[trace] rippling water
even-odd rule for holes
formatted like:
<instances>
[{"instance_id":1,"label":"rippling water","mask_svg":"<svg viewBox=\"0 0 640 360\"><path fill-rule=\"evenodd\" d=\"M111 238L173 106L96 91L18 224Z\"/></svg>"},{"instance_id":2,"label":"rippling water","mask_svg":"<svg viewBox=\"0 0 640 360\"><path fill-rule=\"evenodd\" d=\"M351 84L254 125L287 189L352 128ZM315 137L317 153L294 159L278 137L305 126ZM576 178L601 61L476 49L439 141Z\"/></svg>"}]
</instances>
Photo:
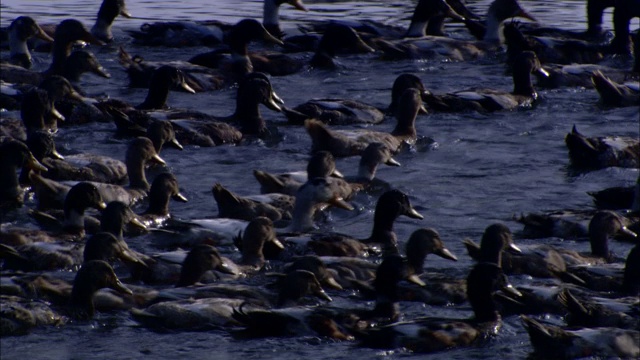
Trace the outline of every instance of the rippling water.
<instances>
[{"instance_id":1,"label":"rippling water","mask_svg":"<svg viewBox=\"0 0 640 360\"><path fill-rule=\"evenodd\" d=\"M421 221L400 218L395 228L401 242L417 227L434 227L460 261L454 263L430 256L427 268L464 276L471 264L460 241L466 236L477 240L486 226L497 221L505 222L515 232L522 226L510 220L513 214L564 208L589 208L593 205L586 191L631 184L637 179L637 169L612 168L573 176L567 171L568 157L563 138L575 123L583 134L638 136L638 107L604 110L597 107L598 94L593 90L568 88L541 92L542 101L535 109L491 114L439 114L421 115L417 121L418 135L433 137L440 147L433 151L410 151L396 156L402 168L381 167L377 176L409 194L414 205L426 218ZM236 341L223 332L183 333L155 333L139 327L125 313L101 314L89 324L37 329L27 336L1 339L1 359L82 359L90 357L119 358L232 358L337 359L381 357L398 358L409 354L362 349L348 342L337 343L317 338L295 338ZM314 70L272 79L274 88L290 107L314 97L341 97L357 99L382 107L388 105L391 85L398 73L411 72L420 76L429 89L437 93L477 86L488 86L509 90L512 86L511 78L504 75L503 65L491 60L463 63L432 61L380 62L369 56L339 57L344 68L336 72ZM253 168L275 172L305 168L310 142L304 129L288 126L280 128L286 139L275 145L226 146L214 148L187 147L182 153L168 148L161 154L176 175L190 203L171 203L173 215L184 219L216 216L217 210L209 189L216 181L245 196L260 191L252 175ZM122 43L131 52L151 60L186 59L207 49L191 48L183 50L133 47L122 30L136 28L146 21L180 19L236 21L247 16L261 18L262 2L237 0L217 1L194 0L177 2L161 1L128 1L127 7L136 19L116 19L114 30L117 43ZM366 18L405 26L416 2L398 1L305 1L311 11L303 14L285 7L280 11L285 33L307 19ZM32 15L39 23L57 22L72 16L91 26L101 1L44 1L2 0L0 18L3 27L18 15ZM524 358L531 350L528 337L517 317L508 317L501 334L487 345L430 355L441 359L488 358ZM127 142L113 138L112 124L93 124L62 129L57 140L59 151L85 151L122 157ZM108 82L86 74L79 85L90 94L104 94L138 103L144 99L147 90L126 88L127 78L117 61L116 47L92 50L113 76ZM522 5L542 23L569 29L584 29L584 0L545 1L521 1ZM235 88L202 94L170 93L170 106L194 109L218 115L232 114L235 104ZM335 212L325 227L363 237L369 234L376 198L360 194L354 201L358 209L355 213ZM403 302L402 309L407 314L431 314L438 316L466 317L471 314L469 307L441 308ZM358 158L340 159L337 168L347 175L356 167ZM484 15L490 1L469 1L471 10ZM285 122L283 115L263 109L263 116L272 123ZM144 237L132 240L131 246L154 252ZM588 243L565 241L561 245L578 250L588 250ZM612 250L625 257L631 246L615 242ZM336 303L350 305L345 295L334 293ZM461 27L451 26L452 36L466 37ZM391 130L395 120L389 118L378 129ZM514 283L527 283L527 277L511 277ZM50 61L40 53L40 69ZM605 28L611 29L609 11L605 15ZM544 239L555 244L558 239Z\"/></svg>"}]
</instances>

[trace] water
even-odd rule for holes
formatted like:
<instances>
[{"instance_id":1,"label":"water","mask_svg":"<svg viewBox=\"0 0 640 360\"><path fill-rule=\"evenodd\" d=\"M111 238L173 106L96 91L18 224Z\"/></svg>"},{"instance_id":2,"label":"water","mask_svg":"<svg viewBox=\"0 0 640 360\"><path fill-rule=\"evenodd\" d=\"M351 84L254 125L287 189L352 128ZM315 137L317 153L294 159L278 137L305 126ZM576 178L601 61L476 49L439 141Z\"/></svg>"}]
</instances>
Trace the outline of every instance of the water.
<instances>
[{"instance_id":1,"label":"water","mask_svg":"<svg viewBox=\"0 0 640 360\"><path fill-rule=\"evenodd\" d=\"M440 144L438 150L405 152L396 156L402 168L380 167L378 176L410 195L412 204L426 217L421 221L400 218L395 229L402 243L418 227L434 227L459 260L455 263L431 256L427 261L427 269L464 276L472 264L460 242L465 236L478 240L485 227L496 221L505 222L514 232L522 228L510 218L515 214L562 208L592 208L591 198L585 192L612 186L631 185L637 177L637 169L612 168L573 176L569 172L564 137L575 123L583 134L639 136L638 107L604 110L597 107L598 94L593 90L566 88L540 92L542 100L535 109L491 114L424 114L417 119L418 135L432 137ZM27 355L34 359L133 358L276 358L293 359L404 358L410 353L362 349L349 342L336 342L310 337L237 341L224 332L157 333L136 326L126 312L99 315L90 323L37 329L27 336L1 339L0 355L4 359L20 359ZM357 99L382 107L388 105L391 85L398 73L411 72L421 77L428 89L438 93L481 85L508 90L513 86L502 65L492 59L466 63L445 62L432 60L381 62L374 55L340 57L341 70L334 72L314 70L272 79L274 88L290 107L314 97L341 97ZM257 144L211 148L188 147L182 152L166 148L161 154L176 175L189 203L171 203L173 215L184 219L216 216L217 210L209 189L216 181L244 196L260 191L252 175L253 168L275 172L304 169L311 141L301 127L281 126L285 141L274 145ZM136 28L146 21L177 19L236 21L248 15L261 19L262 1L231 0L223 2L194 0L186 2L150 1L130 1L127 5L135 19L117 19L114 28L117 43L149 60L186 59L206 48L169 49L133 47L123 30ZM403 1L367 1L307 2L310 13L294 12L285 5L280 13L285 32L291 33L304 19L367 18L405 27L414 5ZM56 1L54 9L49 1L39 0L28 1L4 0L1 5L0 24L6 27L15 16L29 14L41 23L55 23L72 16L91 26L99 5L98 1ZM532 349L518 317L507 317L501 334L486 345L430 355L441 359L494 358L525 358ZM113 124L92 124L62 129L56 141L61 152L89 151L123 158L127 141L113 138ZM117 47L92 49L113 77L107 81L85 74L79 85L90 94L106 94L138 104L144 99L147 90L126 88L127 78L117 61ZM546 25L584 30L584 1L561 1L521 1L524 8ZM199 94L170 93L169 104L174 107L187 108L224 116L234 112L235 88ZM323 227L363 237L369 235L376 196L360 195L354 201L356 213L335 212ZM402 309L406 314L463 317L471 315L468 306L441 308L403 302ZM356 167L358 158L340 159L337 168L348 176ZM156 251L144 236L131 240L131 246L152 253ZM272 124L284 123L284 116L262 108L264 118ZM469 5L476 13L484 14L490 1L482 0ZM588 250L588 243L565 241L562 245L579 251ZM625 257L631 245L614 242L613 251ZM345 294L331 292L337 304L349 304ZM46 68L49 58L38 53L36 68ZM464 38L466 32L456 25L451 27L452 36ZM376 129L391 130L395 121L389 118ZM514 283L528 283L527 277L511 277ZM605 14L605 28L611 29L610 11ZM545 239L547 243L558 244L557 239Z\"/></svg>"}]
</instances>

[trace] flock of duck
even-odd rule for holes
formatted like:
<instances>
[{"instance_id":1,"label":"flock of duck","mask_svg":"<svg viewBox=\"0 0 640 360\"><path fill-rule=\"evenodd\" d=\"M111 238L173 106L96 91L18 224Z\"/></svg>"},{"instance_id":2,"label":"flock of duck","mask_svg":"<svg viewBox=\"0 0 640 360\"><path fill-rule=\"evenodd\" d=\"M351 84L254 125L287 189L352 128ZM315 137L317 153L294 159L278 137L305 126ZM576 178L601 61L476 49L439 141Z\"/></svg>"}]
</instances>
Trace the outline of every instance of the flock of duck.
<instances>
[{"instance_id":1,"label":"flock of duck","mask_svg":"<svg viewBox=\"0 0 640 360\"><path fill-rule=\"evenodd\" d=\"M609 250L610 239L639 241L640 179L635 187L606 189L592 194L597 209L578 214L559 212L521 216L524 237L589 238L592 253L586 254L544 244L519 249L508 227L500 223L488 224L479 244L464 240L470 257L476 261L465 280L424 270L428 253L457 262L434 228L417 228L406 242L397 240L393 225L398 217L424 218L403 192L375 176L379 165L400 166L393 156L417 145L416 117L431 112L494 112L534 106L538 98L531 76L543 87L595 86L605 107L639 106L640 39L630 37L629 22L640 13L638 0L588 0L588 28L584 33L504 21L517 16L535 21L515 0L494 0L483 21L457 0L419 0L407 30L364 21L321 22L305 27L302 35L286 37L279 26L279 9L284 3L307 12L301 0L264 0L263 22L245 18L234 25L217 22L155 22L129 32L133 46L162 46L171 52L175 47L210 46L213 50L183 61L153 62L119 48L118 59L129 76L129 86L149 88L147 97L140 105L114 98L92 98L75 84L83 76L111 77L89 50L113 42L111 27L117 16L130 17L123 0L104 0L91 30L73 18L47 28L28 16L17 17L3 33L11 54L0 66L2 83L1 108L19 111L20 120L0 113L1 288L0 333L3 337L28 334L35 328L90 320L97 311L127 311L140 326L177 331L212 330L228 332L238 338L316 335L369 347L432 352L484 342L500 331L503 316L520 315L536 353L545 358L574 358L588 356L635 358L640 356L638 297L640 290L640 247L636 244L625 258L614 257ZM285 76L309 68L336 68L335 56L376 52L385 60L437 58L465 61L494 55L504 43L507 72L513 76L513 91L474 89L438 94L429 91L416 74L400 74L392 85L390 106L382 109L351 99L314 99L292 108L286 107L271 83L271 76ZM261 169L253 170L263 194L244 198L218 182L210 189L219 209L217 219L177 219L170 214L171 201L188 202L160 154L166 146L187 152L224 144L254 146L261 141L281 141L288 127L269 124L261 117L260 105L284 114L290 126L304 126L312 142L307 170L277 175ZM640 144L637 138L587 137L574 128L565 137L572 166L588 170L609 167L640 168ZM91 122L114 123L118 137L130 138L124 158L116 159L85 153L62 156L56 149L56 139L67 130ZM377 197L370 237L361 240L347 234L316 231L316 221L331 221L332 208L354 210L348 201L363 191ZM195 93L237 87L236 111L226 118L166 105L171 91ZM411 300L436 306L469 303L474 316L468 319L423 317L404 318L398 303ZM512 286L506 276L514 273L554 279L554 286ZM475 41L445 37L447 19L465 24ZM336 167L336 158L360 156L357 176L345 177ZM350 293L365 304L356 308L330 306L332 293ZM51 64L44 72L31 71L32 51L51 51ZM146 255L137 248L135 236L146 232L160 252ZM604 9L614 6L614 39L601 30ZM594 64L612 59L629 59L636 55L631 70ZM397 126L390 132L372 130L388 117L395 117ZM564 315L566 326L544 323L544 314ZM12 225L28 214L30 228ZM574 221L575 217L589 218L588 228ZM58 275L75 273L72 283ZM247 50L255 42L260 51ZM437 146L428 140L419 146Z\"/></svg>"}]
</instances>

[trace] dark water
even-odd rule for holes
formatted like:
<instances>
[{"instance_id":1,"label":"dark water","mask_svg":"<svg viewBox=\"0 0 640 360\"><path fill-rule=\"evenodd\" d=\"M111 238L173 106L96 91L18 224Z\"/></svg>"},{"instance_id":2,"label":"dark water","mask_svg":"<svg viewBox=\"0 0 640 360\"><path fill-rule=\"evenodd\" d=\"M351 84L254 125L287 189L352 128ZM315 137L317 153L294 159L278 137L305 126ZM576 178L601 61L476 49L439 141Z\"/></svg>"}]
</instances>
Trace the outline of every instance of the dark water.
<instances>
[{"instance_id":1,"label":"dark water","mask_svg":"<svg viewBox=\"0 0 640 360\"><path fill-rule=\"evenodd\" d=\"M583 134L639 136L639 108L603 110L597 106L598 94L593 90L566 88L541 92L542 101L535 109L490 114L439 114L421 115L417 121L418 135L433 137L440 146L434 151L409 151L396 156L402 168L380 167L378 176L410 195L412 203L426 218L421 221L400 218L395 229L402 242L418 227L434 227L460 261L454 263L430 256L426 268L464 276L471 264L460 241L466 236L478 240L485 227L496 221L504 222L515 232L522 228L510 218L515 214L562 208L592 208L588 191L634 183L639 170L614 168L573 176L569 173L564 137L575 123ZM137 326L125 312L114 314L101 314L90 324L37 329L27 336L1 339L1 359L82 359L91 357L110 358L231 358L338 359L382 357L401 358L412 354L363 349L348 343L307 337L237 341L224 332L158 334ZM463 63L424 60L381 62L368 55L338 58L344 68L336 72L312 70L285 77L272 77L273 87L290 108L313 97L346 97L383 107L389 104L391 84L397 75L406 71L419 75L429 89L437 93L477 86L486 86L510 90L513 84L497 59ZM280 127L286 138L276 145L227 146L212 148L187 147L183 152L167 149L161 154L176 175L189 203L171 203L173 215L184 219L216 216L217 209L209 190L216 181L244 196L260 192L252 174L253 168L275 172L304 169L311 143L303 127ZM193 48L179 50L133 48L122 29L137 28L142 22L161 19L216 19L233 22L249 15L261 19L262 1L212 1L197 0L180 2L158 1L129 1L127 7L138 19L117 19L114 28L117 43L122 43L131 52L151 60L186 59L207 49ZM281 15L285 32L308 18L367 18L405 26L415 4L398 1L334 1L329 3L305 1L312 12L302 13L283 7ZM4 27L17 15L29 14L41 23L58 22L72 15L91 26L100 1L55 1L25 1L2 1L1 22ZM518 317L508 317L501 334L487 345L428 355L433 358L452 359L479 358L525 358L532 348ZM62 129L57 141L59 150L83 151L123 157L127 141L113 139L113 124L94 124ZM86 74L79 85L90 94L103 94L140 104L147 90L126 88L127 78L117 61L116 47L93 50L113 77L107 81ZM522 1L523 7L545 24L572 29L584 29L584 1ZM235 104L235 89L196 94L170 93L169 105L221 115L232 114ZM356 213L334 213L325 227L362 237L369 235L376 197L360 195L355 200ZM468 305L447 309L403 302L402 309L406 314L463 317L471 316ZM348 175L356 169L358 158L338 160L338 169ZM263 109L263 116L272 123L285 122L283 115ZM490 1L468 1L475 12L483 15ZM562 246L581 251L588 249L588 243L563 241ZM153 253L143 237L132 240L131 246ZM612 250L625 257L631 245L615 242ZM346 294L332 293L337 304L349 305ZM375 129L392 130L394 121L391 117ZM452 26L453 37L466 37L462 28ZM516 284L529 282L526 277L511 277ZM605 13L605 27L611 29L610 12ZM42 69L50 61L40 53ZM559 239L544 239L547 243L558 244Z\"/></svg>"}]
</instances>

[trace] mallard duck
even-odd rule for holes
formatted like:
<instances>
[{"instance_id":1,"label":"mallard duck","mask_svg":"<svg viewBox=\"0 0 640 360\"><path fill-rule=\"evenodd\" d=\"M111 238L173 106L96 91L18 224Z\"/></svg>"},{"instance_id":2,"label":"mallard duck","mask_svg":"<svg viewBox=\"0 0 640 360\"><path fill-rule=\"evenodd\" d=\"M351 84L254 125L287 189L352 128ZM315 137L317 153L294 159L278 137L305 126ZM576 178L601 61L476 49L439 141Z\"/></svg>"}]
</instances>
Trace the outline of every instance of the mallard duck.
<instances>
[{"instance_id":1,"label":"mallard duck","mask_svg":"<svg viewBox=\"0 0 640 360\"><path fill-rule=\"evenodd\" d=\"M161 225L167 218L171 216L169 212L169 201L172 199L181 202L188 202L188 200L185 196L181 194L176 177L170 173L160 173L152 182L149 192L149 203L147 209L137 217L149 228L152 224L156 226Z\"/></svg>"},{"instance_id":2,"label":"mallard duck","mask_svg":"<svg viewBox=\"0 0 640 360\"><path fill-rule=\"evenodd\" d=\"M604 210L615 210L630 209L636 211L640 210L640 175L639 175L635 186L619 187L613 187L604 189L599 191L587 192L592 198L596 207L596 208Z\"/></svg>"},{"instance_id":3,"label":"mallard duck","mask_svg":"<svg viewBox=\"0 0 640 360\"><path fill-rule=\"evenodd\" d=\"M131 290L124 286L120 281L109 264L98 259L84 263L76 275L68 303L58 309L30 305L34 303L13 302L3 297L2 311L3 335L18 335L26 333L31 327L42 325L59 325L66 322L66 317L81 320L88 320L94 316L95 310L93 296L99 289L107 287L126 294L132 294Z\"/></svg>"},{"instance_id":4,"label":"mallard duck","mask_svg":"<svg viewBox=\"0 0 640 360\"><path fill-rule=\"evenodd\" d=\"M127 9L124 0L103 0L103 1L99 9L95 23L91 29L91 33L97 38L105 43L109 43L113 41L113 37L111 29L113 22L118 15L122 16L126 18L131 18L132 16Z\"/></svg>"},{"instance_id":5,"label":"mallard duck","mask_svg":"<svg viewBox=\"0 0 640 360\"><path fill-rule=\"evenodd\" d=\"M6 205L9 208L23 203L23 190L19 184L17 173L18 168L26 166L39 171L45 171L48 169L39 162L38 162L25 144L16 140L10 140L0 143L0 174L0 199L1 207L4 211Z\"/></svg>"},{"instance_id":6,"label":"mallard duck","mask_svg":"<svg viewBox=\"0 0 640 360\"><path fill-rule=\"evenodd\" d=\"M27 40L32 37L35 36L45 41L53 42L53 38L46 34L42 28L38 25L34 19L28 16L20 16L13 20L8 28L8 32L10 53L9 62L27 69L31 68L32 62L32 58L27 44Z\"/></svg>"},{"instance_id":7,"label":"mallard duck","mask_svg":"<svg viewBox=\"0 0 640 360\"><path fill-rule=\"evenodd\" d=\"M637 82L631 82L627 84L619 84L613 81L604 75L598 70L593 72L591 79L600 97L603 106L608 107L617 107L636 106L640 105L640 88Z\"/></svg>"},{"instance_id":8,"label":"mallard duck","mask_svg":"<svg viewBox=\"0 0 640 360\"><path fill-rule=\"evenodd\" d=\"M218 216L222 218L229 218L249 221L258 216L265 216L273 221L277 221L283 218L284 215L289 218L294 197L281 194L273 194L275 196L268 196L272 194L267 194L260 201L238 195L225 188L221 184L217 183L212 188L212 193L218 207Z\"/></svg>"},{"instance_id":9,"label":"mallard duck","mask_svg":"<svg viewBox=\"0 0 640 360\"><path fill-rule=\"evenodd\" d=\"M145 167L148 162L155 162L161 165L165 165L164 160L157 155L152 143L147 137L139 137L130 141L125 157L125 163L127 166L127 174L129 178L129 187L123 187L119 185L95 182L92 182L99 190L104 201L108 203L112 201L121 201L127 204L133 204L141 200L147 196L150 187L145 175ZM50 179L46 179L36 174L32 174L31 179L33 182L38 200L39 208L60 207L61 199L64 199L71 185L66 182L58 182Z\"/></svg>"},{"instance_id":10,"label":"mallard duck","mask_svg":"<svg viewBox=\"0 0 640 360\"><path fill-rule=\"evenodd\" d=\"M569 152L569 157L572 165L580 169L591 170L600 169L613 166L633 168L640 166L640 143L637 138L625 137L588 137L578 132L575 124L571 131L565 137L565 142Z\"/></svg>"},{"instance_id":11,"label":"mallard duck","mask_svg":"<svg viewBox=\"0 0 640 360\"><path fill-rule=\"evenodd\" d=\"M626 330L610 327L589 328L569 330L553 325L546 325L528 316L520 315L523 323L529 335L535 354L546 357L570 359L591 356L633 358L640 356L640 332L636 330Z\"/></svg>"},{"instance_id":12,"label":"mallard duck","mask_svg":"<svg viewBox=\"0 0 640 360\"><path fill-rule=\"evenodd\" d=\"M365 239L356 239L347 235L336 233L331 234L323 233L287 239L287 242L295 243L297 247L303 247L311 250L318 255L323 256L362 256L378 247L389 253L397 253L397 240L393 228L393 224L398 217L402 215L416 219L423 219L422 215L413 208L407 195L398 190L390 190L381 195L376 205L371 235Z\"/></svg>"},{"instance_id":13,"label":"mallard duck","mask_svg":"<svg viewBox=\"0 0 640 360\"><path fill-rule=\"evenodd\" d=\"M56 132L58 128L58 121L63 121L67 119L56 109L55 102L67 99L77 100L82 98L74 89L67 79L61 76L56 75L52 75L41 82L38 88L32 88L23 95L20 109L21 117L26 128L27 132L35 130L47 130L51 132Z\"/></svg>"},{"instance_id":14,"label":"mallard duck","mask_svg":"<svg viewBox=\"0 0 640 360\"><path fill-rule=\"evenodd\" d=\"M370 142L381 142L393 153L397 153L402 145L406 143L410 144L415 142L417 138L415 126L415 119L422 105L421 95L418 89L411 88L404 91L400 101L399 111L396 115L397 120L397 124L395 128L391 133L379 132L368 130L331 130L323 123L313 119L305 121L305 127L312 140L312 152L320 151L322 150L331 152L336 157L344 157L357 155L361 155Z\"/></svg>"},{"instance_id":15,"label":"mallard duck","mask_svg":"<svg viewBox=\"0 0 640 360\"><path fill-rule=\"evenodd\" d=\"M633 310L633 304L624 304L622 299L615 300L598 298L598 299L591 298L579 299L568 288L562 292L561 301L565 306L568 313L565 317L567 324L574 327L611 327L623 329L636 329L640 328L640 320L629 315ZM630 301L637 302L635 298Z\"/></svg>"},{"instance_id":16,"label":"mallard duck","mask_svg":"<svg viewBox=\"0 0 640 360\"><path fill-rule=\"evenodd\" d=\"M277 296L255 287L247 293L243 287L238 285L220 288L222 292L215 293L216 287L190 288L185 289L192 297L186 300L166 301L155 304L143 310L132 309L131 313L134 319L145 326L177 330L202 330L232 326L240 324L233 316L235 310L251 299L256 297L268 299L279 306L284 306L298 301L308 295L313 295L327 301L331 301L330 297L326 294L312 273L304 270L299 270L286 275L280 283L281 287ZM215 297L199 298L194 292L210 290L214 291L209 294Z\"/></svg>"},{"instance_id":17,"label":"mallard duck","mask_svg":"<svg viewBox=\"0 0 640 360\"><path fill-rule=\"evenodd\" d=\"M100 232L107 232L112 234L125 245L124 236L125 226L130 225L145 230L147 229L146 225L142 223L128 205L119 201L113 201L108 203L105 209L103 210L100 223Z\"/></svg>"}]
</instances>

